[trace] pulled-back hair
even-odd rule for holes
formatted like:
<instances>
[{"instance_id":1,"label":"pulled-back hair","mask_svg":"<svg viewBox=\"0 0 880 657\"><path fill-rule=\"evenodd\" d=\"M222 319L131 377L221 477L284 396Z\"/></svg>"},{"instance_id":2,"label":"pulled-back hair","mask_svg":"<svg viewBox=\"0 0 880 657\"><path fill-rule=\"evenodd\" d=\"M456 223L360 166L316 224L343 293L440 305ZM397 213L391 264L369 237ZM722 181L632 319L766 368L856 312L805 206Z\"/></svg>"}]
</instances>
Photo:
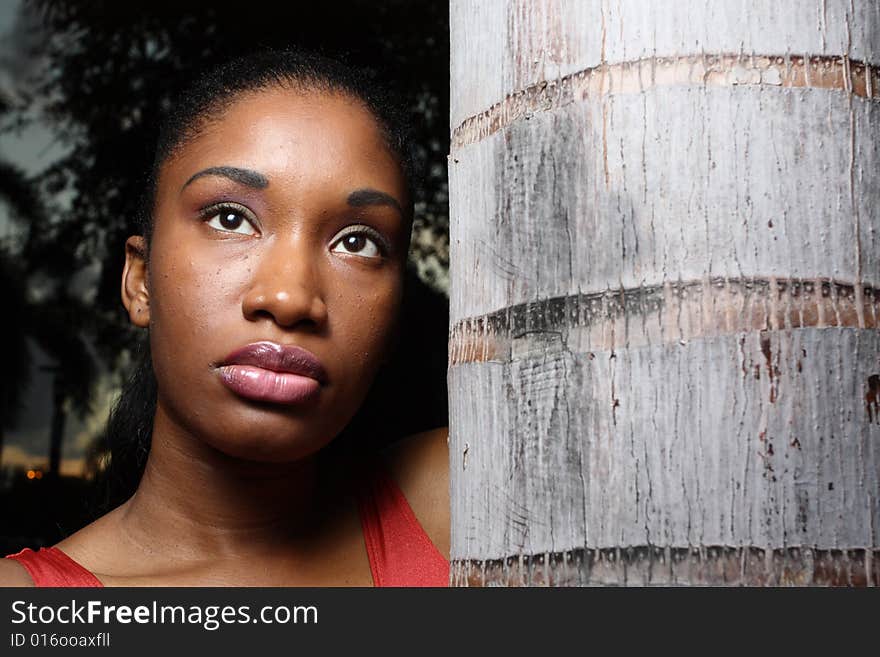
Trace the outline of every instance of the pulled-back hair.
<instances>
[{"instance_id":1,"label":"pulled-back hair","mask_svg":"<svg viewBox=\"0 0 880 657\"><path fill-rule=\"evenodd\" d=\"M153 164L146 177L139 227L146 240L148 253L152 232L157 180L162 167L182 147L217 120L242 95L280 87L304 92L339 93L361 103L374 116L390 148L397 156L407 184L409 198L407 212L411 220L414 179L414 159L406 112L400 100L367 72L315 54L286 50L261 52L239 58L199 75L179 96L162 119ZM114 507L132 495L140 482L150 448L157 396L157 387L147 340L142 340L137 350L135 366L110 414L106 434L111 460L106 475L108 485L101 511ZM387 430L395 434L395 426L387 426L387 414L364 408L383 393L374 387L362 408L336 441L355 430L362 431L372 424L371 418L384 416ZM445 414L445 388L443 392L441 421ZM404 306L410 285L404 284ZM401 425L397 432L408 430Z\"/></svg>"},{"instance_id":2,"label":"pulled-back hair","mask_svg":"<svg viewBox=\"0 0 880 657\"><path fill-rule=\"evenodd\" d=\"M197 76L172 104L160 125L154 161L146 182L144 212L139 218L140 228L148 242L152 233L153 209L158 173L164 163L182 146L199 135L211 122L220 118L231 105L244 94L275 88L290 88L301 92L338 93L361 102L377 121L389 147L397 156L406 180L409 203L408 213L411 219L415 168L415 160L407 113L401 99L389 88L379 82L371 73L313 53L291 50L266 50L235 59Z\"/></svg>"}]
</instances>

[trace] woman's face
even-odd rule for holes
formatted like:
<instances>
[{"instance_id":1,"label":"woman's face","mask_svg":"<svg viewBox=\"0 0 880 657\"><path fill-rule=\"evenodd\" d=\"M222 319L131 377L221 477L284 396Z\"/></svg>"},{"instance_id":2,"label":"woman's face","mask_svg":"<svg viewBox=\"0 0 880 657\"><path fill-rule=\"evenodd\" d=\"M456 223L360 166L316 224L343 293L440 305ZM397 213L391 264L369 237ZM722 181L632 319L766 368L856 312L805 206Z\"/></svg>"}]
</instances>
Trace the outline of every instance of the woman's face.
<instances>
[{"instance_id":1,"label":"woman's face","mask_svg":"<svg viewBox=\"0 0 880 657\"><path fill-rule=\"evenodd\" d=\"M159 410L178 428L233 457L262 461L290 461L309 455L328 443L346 425L361 404L385 356L399 307L410 225L402 209L408 203L404 178L372 115L360 103L342 95L279 88L243 94L225 112L184 145L163 165L158 179L150 257L142 287L138 287L137 239L130 240L123 293L133 322L150 328L151 351L159 389ZM305 349L317 358L324 372L313 369L293 347Z\"/></svg>"}]
</instances>

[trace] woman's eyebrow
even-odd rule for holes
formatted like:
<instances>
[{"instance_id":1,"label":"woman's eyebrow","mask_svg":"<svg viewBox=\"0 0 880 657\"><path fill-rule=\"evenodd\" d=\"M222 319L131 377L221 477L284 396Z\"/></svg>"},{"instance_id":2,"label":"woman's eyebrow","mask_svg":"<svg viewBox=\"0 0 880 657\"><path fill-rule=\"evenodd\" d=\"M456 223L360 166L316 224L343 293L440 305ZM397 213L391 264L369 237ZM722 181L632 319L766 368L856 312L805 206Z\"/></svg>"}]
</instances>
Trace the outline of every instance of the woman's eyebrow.
<instances>
[{"instance_id":1,"label":"woman's eyebrow","mask_svg":"<svg viewBox=\"0 0 880 657\"><path fill-rule=\"evenodd\" d=\"M210 167L196 173L187 180L182 187L181 191L194 181L202 177L209 176L218 176L225 177L239 183L257 189L265 189L269 184L268 179L263 175L255 171L236 167L224 166Z\"/></svg>"},{"instance_id":2,"label":"woman's eyebrow","mask_svg":"<svg viewBox=\"0 0 880 657\"><path fill-rule=\"evenodd\" d=\"M401 216L405 216L403 210L399 202L392 196L386 193L374 189L364 188L355 191L349 194L347 201L350 206L355 207L360 207L370 205L381 205L390 206L394 208L399 212Z\"/></svg>"}]
</instances>

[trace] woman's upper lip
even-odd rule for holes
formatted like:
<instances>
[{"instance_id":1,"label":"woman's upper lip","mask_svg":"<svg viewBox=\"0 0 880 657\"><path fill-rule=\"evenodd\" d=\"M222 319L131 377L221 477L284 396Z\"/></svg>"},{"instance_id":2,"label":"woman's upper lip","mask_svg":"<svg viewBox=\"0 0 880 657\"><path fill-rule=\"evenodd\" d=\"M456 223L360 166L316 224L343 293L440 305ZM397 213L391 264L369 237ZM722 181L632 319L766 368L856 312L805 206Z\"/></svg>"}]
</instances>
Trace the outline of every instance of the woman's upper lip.
<instances>
[{"instance_id":1,"label":"woman's upper lip","mask_svg":"<svg viewBox=\"0 0 880 657\"><path fill-rule=\"evenodd\" d=\"M306 349L293 345L284 345L270 341L261 341L246 345L230 353L220 365L249 365L277 372L290 373L308 376L317 380L322 383L326 383L327 379L326 370L318 358Z\"/></svg>"}]
</instances>

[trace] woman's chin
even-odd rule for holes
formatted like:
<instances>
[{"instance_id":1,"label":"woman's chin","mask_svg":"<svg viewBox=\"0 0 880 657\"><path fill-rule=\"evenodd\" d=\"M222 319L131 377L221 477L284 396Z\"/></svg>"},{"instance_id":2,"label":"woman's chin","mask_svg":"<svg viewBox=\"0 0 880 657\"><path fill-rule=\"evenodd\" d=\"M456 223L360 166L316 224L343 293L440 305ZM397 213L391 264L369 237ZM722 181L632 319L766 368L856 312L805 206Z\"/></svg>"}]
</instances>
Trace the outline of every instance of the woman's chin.
<instances>
[{"instance_id":1,"label":"woman's chin","mask_svg":"<svg viewBox=\"0 0 880 657\"><path fill-rule=\"evenodd\" d=\"M325 437L307 436L280 436L276 434L271 436L266 435L258 436L238 436L236 440L211 441L210 447L230 458L237 460L257 463L278 464L296 462L312 456L329 443L331 439Z\"/></svg>"}]
</instances>

